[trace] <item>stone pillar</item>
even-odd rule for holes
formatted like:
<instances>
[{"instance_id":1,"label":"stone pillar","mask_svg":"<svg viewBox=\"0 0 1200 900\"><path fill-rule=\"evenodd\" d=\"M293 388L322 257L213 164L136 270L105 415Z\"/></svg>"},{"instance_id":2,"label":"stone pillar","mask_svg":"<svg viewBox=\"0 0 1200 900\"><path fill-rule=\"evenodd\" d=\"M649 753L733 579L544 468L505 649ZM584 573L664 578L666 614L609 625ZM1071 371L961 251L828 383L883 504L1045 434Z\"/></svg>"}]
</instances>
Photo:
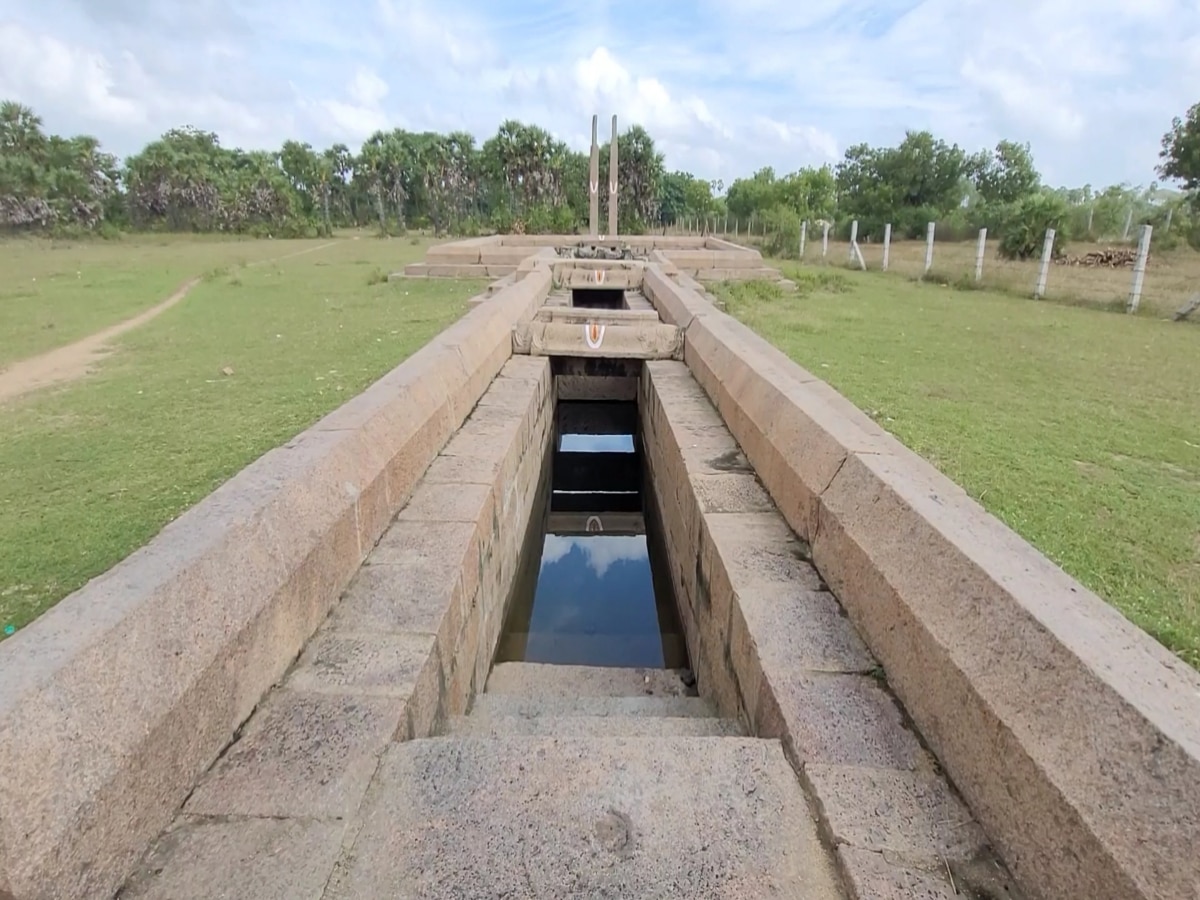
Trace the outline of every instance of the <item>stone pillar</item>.
<instances>
[{"instance_id":1,"label":"stone pillar","mask_svg":"<svg viewBox=\"0 0 1200 900\"><path fill-rule=\"evenodd\" d=\"M608 207L609 238L616 238L618 231L618 148L617 117L614 113L612 120L612 132L611 137L608 187L609 209Z\"/></svg>"},{"instance_id":2,"label":"stone pillar","mask_svg":"<svg viewBox=\"0 0 1200 900\"><path fill-rule=\"evenodd\" d=\"M594 237L598 235L599 219L599 201L598 197L599 179L598 116L593 114L592 123L592 133L589 178L589 235Z\"/></svg>"}]
</instances>

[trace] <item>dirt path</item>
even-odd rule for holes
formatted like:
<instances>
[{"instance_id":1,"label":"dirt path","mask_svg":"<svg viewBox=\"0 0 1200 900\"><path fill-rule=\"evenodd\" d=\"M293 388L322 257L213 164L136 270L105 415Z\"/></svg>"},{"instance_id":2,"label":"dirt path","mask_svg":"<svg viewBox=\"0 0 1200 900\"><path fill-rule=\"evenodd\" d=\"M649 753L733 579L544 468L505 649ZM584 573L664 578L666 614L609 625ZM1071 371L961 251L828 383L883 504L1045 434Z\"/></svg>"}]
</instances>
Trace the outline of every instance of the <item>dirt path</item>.
<instances>
[{"instance_id":1,"label":"dirt path","mask_svg":"<svg viewBox=\"0 0 1200 900\"><path fill-rule=\"evenodd\" d=\"M33 357L18 361L0 372L0 405L30 392L56 384L72 381L85 376L97 362L111 352L110 343L121 335L144 324L182 301L201 280L198 276L188 281L166 299L139 314L72 343Z\"/></svg>"},{"instance_id":2,"label":"dirt path","mask_svg":"<svg viewBox=\"0 0 1200 900\"><path fill-rule=\"evenodd\" d=\"M180 302L202 281L199 276L188 281L166 299L135 316L90 335L75 342L17 362L0 371L0 405L39 389L76 380L87 375L96 363L112 352L111 342L123 334L148 322ZM253 262L247 266L254 266L282 260L328 248L339 242L333 241L280 256Z\"/></svg>"}]
</instances>

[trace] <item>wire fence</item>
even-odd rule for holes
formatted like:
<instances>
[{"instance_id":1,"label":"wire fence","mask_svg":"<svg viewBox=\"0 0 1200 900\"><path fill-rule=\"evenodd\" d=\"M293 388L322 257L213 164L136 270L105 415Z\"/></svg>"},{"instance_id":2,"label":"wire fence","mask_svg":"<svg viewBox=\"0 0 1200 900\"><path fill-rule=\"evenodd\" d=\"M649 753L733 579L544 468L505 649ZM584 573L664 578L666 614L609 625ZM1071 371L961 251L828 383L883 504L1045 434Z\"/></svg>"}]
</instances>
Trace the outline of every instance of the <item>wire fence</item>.
<instances>
[{"instance_id":1,"label":"wire fence","mask_svg":"<svg viewBox=\"0 0 1200 900\"><path fill-rule=\"evenodd\" d=\"M1007 260L999 254L999 242L983 233L970 240L940 240L934 228L931 240L851 240L818 222L808 222L797 232L773 231L766 222L720 218L707 220L687 219L665 230L668 234L697 235L706 233L760 249L763 255L777 261L795 260L805 264L833 266L874 271L966 289L995 290L1063 303L1171 317L1200 319L1200 253L1185 246L1167 251L1150 251L1150 226L1134 230L1132 242L1091 243L1073 242L1058 259Z\"/></svg>"}]
</instances>

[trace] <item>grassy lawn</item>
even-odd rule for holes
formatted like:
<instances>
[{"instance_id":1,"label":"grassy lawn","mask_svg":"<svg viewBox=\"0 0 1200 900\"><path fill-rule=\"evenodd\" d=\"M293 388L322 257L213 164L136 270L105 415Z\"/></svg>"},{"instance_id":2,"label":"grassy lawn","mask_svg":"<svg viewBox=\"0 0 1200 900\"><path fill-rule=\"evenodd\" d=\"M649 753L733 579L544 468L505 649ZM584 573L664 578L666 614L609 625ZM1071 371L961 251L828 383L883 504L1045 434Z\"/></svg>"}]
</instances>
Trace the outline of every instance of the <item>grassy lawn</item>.
<instances>
[{"instance_id":1,"label":"grassy lawn","mask_svg":"<svg viewBox=\"0 0 1200 900\"><path fill-rule=\"evenodd\" d=\"M483 283L440 280L380 283L381 275L422 257L428 241L362 239L342 241L327 249L256 266L229 264L228 270L211 272L186 300L143 327L128 333L93 377L0 408L0 625L20 626L152 538L160 528L270 448L279 445L392 368L462 314ZM160 287L196 273L198 262L285 256L314 242L265 241L254 245L176 245L184 261L163 262L140 286L148 304L158 297ZM73 285L60 296L65 309L81 309L84 295ZM134 275L134 264L108 260L110 271ZM42 303L55 308L54 295L47 291Z\"/></svg>"},{"instance_id":2,"label":"grassy lawn","mask_svg":"<svg viewBox=\"0 0 1200 900\"><path fill-rule=\"evenodd\" d=\"M13 239L0 241L0 319L0 367L69 343L132 316L166 298L189 279L220 267L253 263L329 243L328 240L279 241L224 240L166 235L151 237L132 237L111 241L55 241L39 239Z\"/></svg>"},{"instance_id":3,"label":"grassy lawn","mask_svg":"<svg viewBox=\"0 0 1200 900\"><path fill-rule=\"evenodd\" d=\"M801 290L790 296L763 282L720 287L729 311L860 406L1058 564L1193 666L1200 667L1200 330L1191 325L1109 314L996 294L921 285L887 275L784 266Z\"/></svg>"}]
</instances>

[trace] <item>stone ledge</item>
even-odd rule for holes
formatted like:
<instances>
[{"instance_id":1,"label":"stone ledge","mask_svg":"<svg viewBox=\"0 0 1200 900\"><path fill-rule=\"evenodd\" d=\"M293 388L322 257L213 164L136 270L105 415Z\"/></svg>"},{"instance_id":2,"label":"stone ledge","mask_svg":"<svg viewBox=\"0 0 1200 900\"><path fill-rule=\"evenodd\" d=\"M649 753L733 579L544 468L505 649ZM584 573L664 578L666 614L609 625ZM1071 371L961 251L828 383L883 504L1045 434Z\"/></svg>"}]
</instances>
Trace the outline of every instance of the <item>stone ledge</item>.
<instances>
[{"instance_id":1,"label":"stone ledge","mask_svg":"<svg viewBox=\"0 0 1200 900\"><path fill-rule=\"evenodd\" d=\"M685 366L675 363L647 363L641 383L643 433L657 504L651 514L659 520L675 567L671 573L701 694L716 703L721 716L741 718L756 737L779 739L817 807L828 845L871 852L900 851L904 864L932 871L951 863L962 873L979 860L994 859L981 830L950 788L905 721L902 711L877 678L878 666L813 567L808 548L796 538L753 475L717 413ZM944 872L928 880L950 897L950 880ZM963 876L958 883L974 885L974 876Z\"/></svg>"},{"instance_id":2,"label":"stone ledge","mask_svg":"<svg viewBox=\"0 0 1200 900\"><path fill-rule=\"evenodd\" d=\"M814 560L889 676L889 681L1022 886L1033 897L1158 898L1200 894L1194 851L1200 838L1200 676L1071 578L830 388L741 324L680 287L655 299L664 320L687 323L685 360L718 409L791 527L812 545ZM656 276L648 271L645 284L653 295Z\"/></svg>"},{"instance_id":3,"label":"stone ledge","mask_svg":"<svg viewBox=\"0 0 1200 900\"><path fill-rule=\"evenodd\" d=\"M542 269L480 306L372 386L282 447L270 451L162 530L150 543L76 592L0 647L0 896L107 897L121 884L150 840L164 828L188 792L316 629L396 511L406 502L422 473L466 416L510 355L512 326L532 316L549 291L550 273Z\"/></svg>"},{"instance_id":4,"label":"stone ledge","mask_svg":"<svg viewBox=\"0 0 1200 900\"><path fill-rule=\"evenodd\" d=\"M500 620L551 433L553 394L548 360L515 359L508 361L464 424L425 472L410 499L372 551L340 601L278 688L272 690L216 764L201 778L175 822L153 846L128 884L149 896L160 896L182 870L207 869L206 889L219 896L238 896L242 886L232 878L246 874L228 865L228 843L200 846L176 838L221 822L245 832L249 844L263 819L302 824L312 821L339 824L353 819L385 748L395 740L428 737L450 716L461 715L492 660ZM334 866L331 859L304 879L312 885L324 885Z\"/></svg>"}]
</instances>

